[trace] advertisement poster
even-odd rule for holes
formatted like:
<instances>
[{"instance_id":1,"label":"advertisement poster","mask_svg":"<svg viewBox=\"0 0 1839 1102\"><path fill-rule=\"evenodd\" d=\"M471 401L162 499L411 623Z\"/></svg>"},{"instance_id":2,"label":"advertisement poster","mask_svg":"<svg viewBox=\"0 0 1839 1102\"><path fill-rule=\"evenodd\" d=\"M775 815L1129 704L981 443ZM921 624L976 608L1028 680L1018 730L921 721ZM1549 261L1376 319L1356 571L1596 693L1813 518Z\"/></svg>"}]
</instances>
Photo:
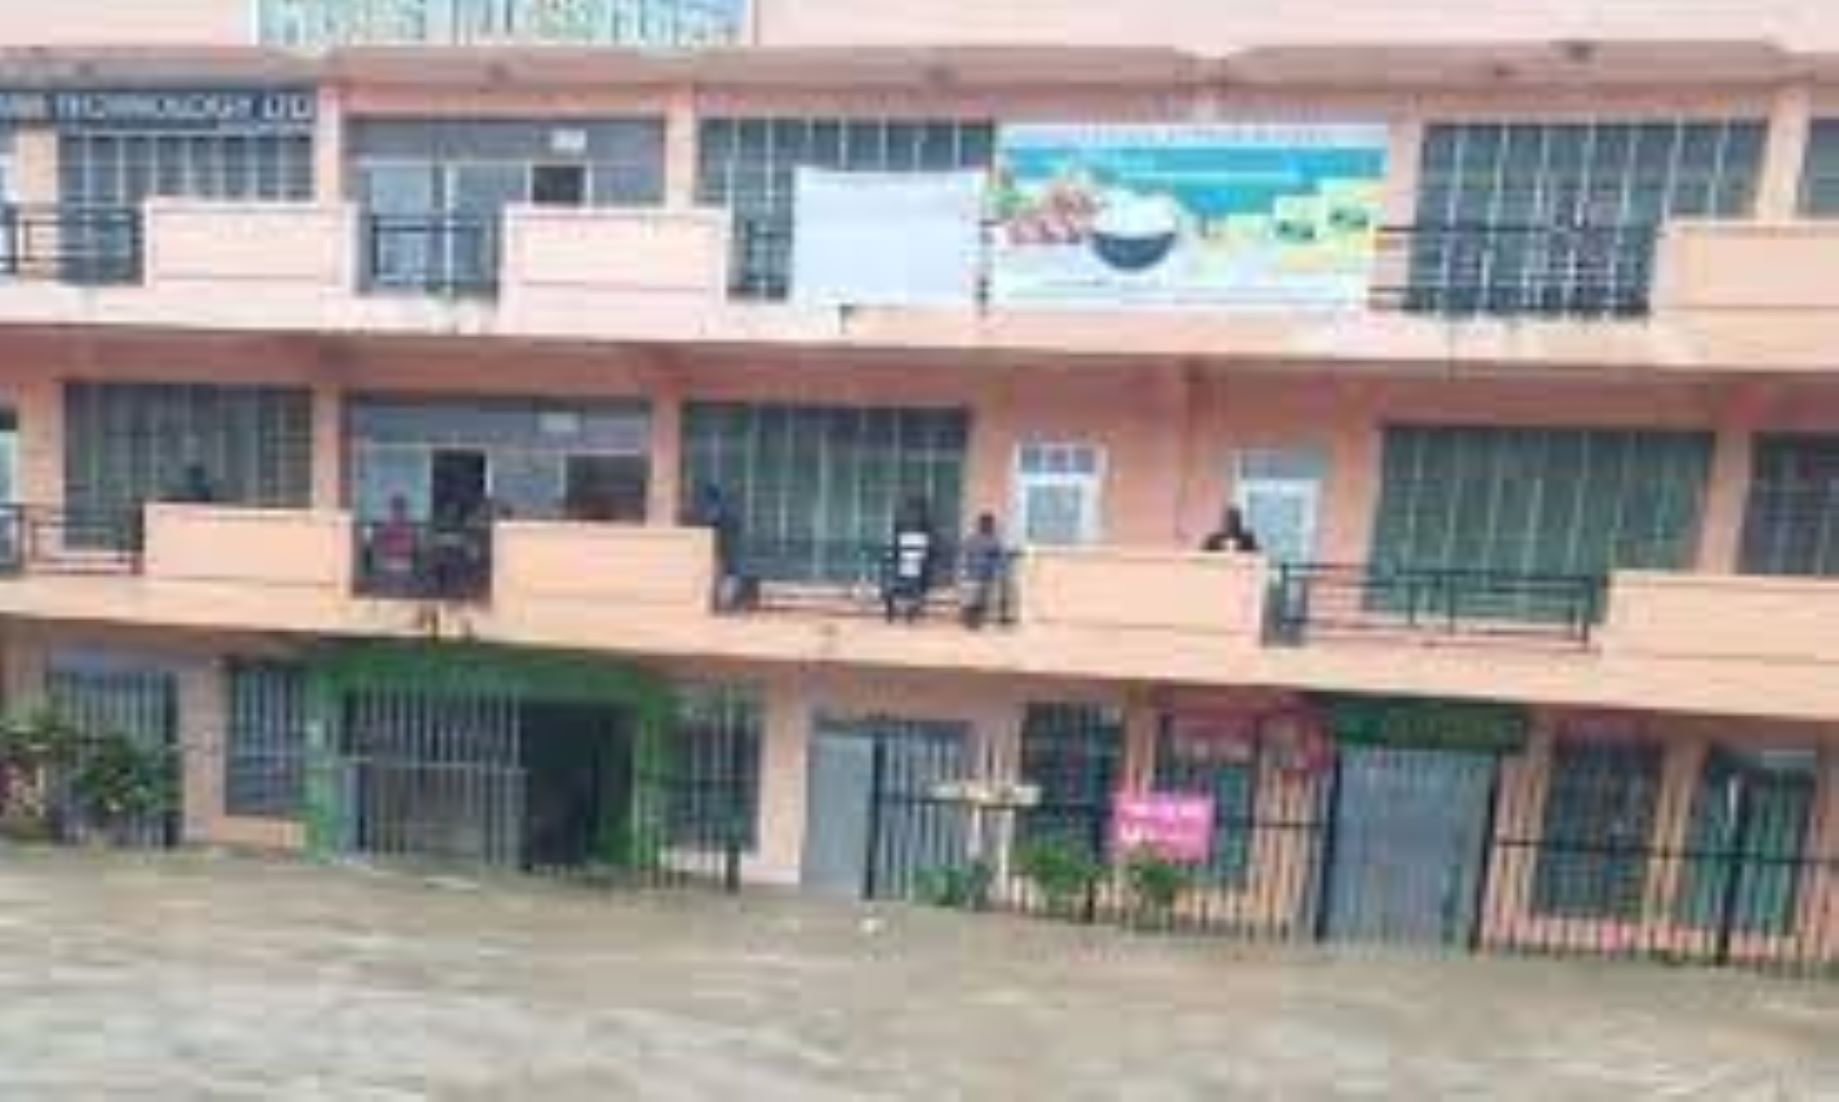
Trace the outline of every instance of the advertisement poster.
<instances>
[{"instance_id":1,"label":"advertisement poster","mask_svg":"<svg viewBox=\"0 0 1839 1102\"><path fill-rule=\"evenodd\" d=\"M1195 125L1191 126L1014 126L1002 130L995 176L992 299L997 305L1356 308L1367 302L1383 202L1388 133L1383 125Z\"/></svg>"},{"instance_id":2,"label":"advertisement poster","mask_svg":"<svg viewBox=\"0 0 1839 1102\"><path fill-rule=\"evenodd\" d=\"M1211 797L1160 793L1137 794L1120 793L1114 803L1112 845L1118 855L1147 855L1178 864L1205 864L1211 857L1216 802Z\"/></svg>"}]
</instances>

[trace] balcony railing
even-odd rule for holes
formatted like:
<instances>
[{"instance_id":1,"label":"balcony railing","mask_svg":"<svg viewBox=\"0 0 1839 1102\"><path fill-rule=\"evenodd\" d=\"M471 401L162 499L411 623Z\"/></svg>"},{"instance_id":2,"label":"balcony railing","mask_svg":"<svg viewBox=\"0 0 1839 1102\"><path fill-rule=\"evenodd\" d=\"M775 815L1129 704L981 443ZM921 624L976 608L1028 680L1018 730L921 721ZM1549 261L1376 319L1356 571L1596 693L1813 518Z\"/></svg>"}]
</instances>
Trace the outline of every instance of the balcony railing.
<instances>
[{"instance_id":1,"label":"balcony railing","mask_svg":"<svg viewBox=\"0 0 1839 1102\"><path fill-rule=\"evenodd\" d=\"M743 40L747 0L402 0L259 0L258 34L262 45L289 49L320 50L348 46L427 46L546 45L678 49L730 45Z\"/></svg>"},{"instance_id":2,"label":"balcony railing","mask_svg":"<svg viewBox=\"0 0 1839 1102\"><path fill-rule=\"evenodd\" d=\"M1285 564L1278 568L1268 608L1270 640L1276 644L1303 645L1316 640L1356 638L1542 642L1581 647L1589 643L1602 611L1604 582L1600 577L1479 570L1406 568L1377 565Z\"/></svg>"},{"instance_id":3,"label":"balcony railing","mask_svg":"<svg viewBox=\"0 0 1839 1102\"><path fill-rule=\"evenodd\" d=\"M364 286L370 292L406 292L458 298L488 298L496 295L499 287L502 237L500 221L497 217L434 213L409 215L368 213L361 220Z\"/></svg>"},{"instance_id":4,"label":"balcony railing","mask_svg":"<svg viewBox=\"0 0 1839 1102\"><path fill-rule=\"evenodd\" d=\"M0 505L0 577L30 574L102 574L129 573L139 570L143 543L143 528L136 514L130 512L75 510L17 503Z\"/></svg>"},{"instance_id":5,"label":"balcony railing","mask_svg":"<svg viewBox=\"0 0 1839 1102\"><path fill-rule=\"evenodd\" d=\"M1550 225L1460 222L1387 228L1380 232L1374 307L1450 317L1550 317L1595 318L1637 317L1649 313L1660 229L1655 223Z\"/></svg>"},{"instance_id":6,"label":"balcony railing","mask_svg":"<svg viewBox=\"0 0 1839 1102\"><path fill-rule=\"evenodd\" d=\"M140 281L143 269L143 220L139 210L127 206L32 206L10 205L0 208L0 275L13 278L55 281L80 285L128 284Z\"/></svg>"},{"instance_id":7,"label":"balcony railing","mask_svg":"<svg viewBox=\"0 0 1839 1102\"><path fill-rule=\"evenodd\" d=\"M354 526L355 548L354 588L359 596L416 601L470 602L484 600L490 596L493 571L493 531L488 523L423 523L387 520L361 523Z\"/></svg>"},{"instance_id":8,"label":"balcony railing","mask_svg":"<svg viewBox=\"0 0 1839 1102\"><path fill-rule=\"evenodd\" d=\"M716 604L720 611L792 610L847 615L924 619L950 616L975 627L1013 625L1017 618L1015 567L1020 554L1005 549L994 562L972 570L957 546L936 544L923 585L904 589L897 576L897 555L892 543L827 543L820 549L810 543L781 543L745 548L724 578L718 570ZM799 579L793 564L825 563L816 576Z\"/></svg>"}]
</instances>

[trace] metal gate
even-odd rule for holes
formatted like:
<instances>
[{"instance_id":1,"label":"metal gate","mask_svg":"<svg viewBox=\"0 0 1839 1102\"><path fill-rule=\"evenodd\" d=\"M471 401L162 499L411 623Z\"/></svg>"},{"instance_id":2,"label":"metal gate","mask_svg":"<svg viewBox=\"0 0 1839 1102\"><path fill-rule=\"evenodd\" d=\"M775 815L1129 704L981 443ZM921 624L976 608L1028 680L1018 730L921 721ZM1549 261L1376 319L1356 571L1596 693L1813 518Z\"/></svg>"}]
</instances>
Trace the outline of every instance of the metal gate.
<instances>
[{"instance_id":1,"label":"metal gate","mask_svg":"<svg viewBox=\"0 0 1839 1102\"><path fill-rule=\"evenodd\" d=\"M962 724L881 717L848 719L824 717L817 722L810 755L808 818L802 880L807 887L825 893L873 897L909 894L918 869L960 860L968 841L966 814L949 806L914 806L904 816L885 816L892 791L922 791L966 776L969 769L968 729Z\"/></svg>"},{"instance_id":2,"label":"metal gate","mask_svg":"<svg viewBox=\"0 0 1839 1102\"><path fill-rule=\"evenodd\" d=\"M101 656L54 656L46 678L47 701L55 714L89 734L123 736L158 756L169 798L166 809L110 824L111 835L117 844L158 848L174 846L181 840L183 820L181 778L183 751L178 738L177 680L169 669ZM83 832L99 824L91 823L64 781L54 781L52 799L64 831Z\"/></svg>"}]
</instances>

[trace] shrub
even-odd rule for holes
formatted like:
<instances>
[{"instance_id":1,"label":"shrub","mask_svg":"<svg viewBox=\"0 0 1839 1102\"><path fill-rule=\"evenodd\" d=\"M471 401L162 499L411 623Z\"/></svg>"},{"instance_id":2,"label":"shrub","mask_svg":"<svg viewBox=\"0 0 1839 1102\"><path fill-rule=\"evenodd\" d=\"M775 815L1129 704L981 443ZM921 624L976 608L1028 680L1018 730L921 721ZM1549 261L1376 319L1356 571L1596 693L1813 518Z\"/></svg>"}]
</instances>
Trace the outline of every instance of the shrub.
<instances>
[{"instance_id":1,"label":"shrub","mask_svg":"<svg viewBox=\"0 0 1839 1102\"><path fill-rule=\"evenodd\" d=\"M965 865L940 867L922 871L916 879L915 895L922 902L933 906L979 912L987 908L995 872L986 862L974 861Z\"/></svg>"},{"instance_id":2,"label":"shrub","mask_svg":"<svg viewBox=\"0 0 1839 1102\"><path fill-rule=\"evenodd\" d=\"M1181 896L1192 885L1193 875L1191 870L1147 851L1138 851L1130 856L1125 866L1125 878L1140 921L1164 922L1169 919Z\"/></svg>"},{"instance_id":3,"label":"shrub","mask_svg":"<svg viewBox=\"0 0 1839 1102\"><path fill-rule=\"evenodd\" d=\"M1016 853L1015 864L1020 874L1035 884L1051 913L1061 916L1072 916L1083 906L1104 874L1104 866L1085 849L1061 840L1047 840L1022 846Z\"/></svg>"}]
</instances>

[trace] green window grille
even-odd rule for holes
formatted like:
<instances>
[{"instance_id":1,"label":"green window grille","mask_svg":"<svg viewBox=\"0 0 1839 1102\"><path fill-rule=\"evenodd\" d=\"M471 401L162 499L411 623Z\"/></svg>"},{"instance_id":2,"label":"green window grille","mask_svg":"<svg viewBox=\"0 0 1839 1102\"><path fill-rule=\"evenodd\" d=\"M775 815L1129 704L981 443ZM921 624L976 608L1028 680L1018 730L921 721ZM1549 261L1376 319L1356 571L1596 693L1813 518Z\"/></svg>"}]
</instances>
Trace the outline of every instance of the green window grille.
<instances>
[{"instance_id":1,"label":"green window grille","mask_svg":"<svg viewBox=\"0 0 1839 1102\"><path fill-rule=\"evenodd\" d=\"M1112 799L1122 776L1125 725L1120 710L1111 707L1072 703L1038 703L1027 706L1022 733L1020 756L1020 779L1039 790L1039 804L1023 813L1018 826L1018 845L1061 844L1098 859L1103 857L1108 843Z\"/></svg>"},{"instance_id":2,"label":"green window grille","mask_svg":"<svg viewBox=\"0 0 1839 1102\"><path fill-rule=\"evenodd\" d=\"M1713 438L1708 434L1603 429L1433 426L1391 426L1385 430L1380 499L1375 520L1372 560L1378 571L1438 570L1539 577L1597 579L1616 569L1680 569L1689 567L1696 554L1704 490L1710 471ZM1499 609L1487 609L1487 594L1475 594L1466 612L1529 617L1564 615L1564 608L1539 606L1564 598L1562 591L1502 591Z\"/></svg>"},{"instance_id":3,"label":"green window grille","mask_svg":"<svg viewBox=\"0 0 1839 1102\"><path fill-rule=\"evenodd\" d=\"M231 816L292 819L300 815L304 796L304 770L307 741L307 679L304 667L280 662L236 660L227 667L228 718L223 760L224 811Z\"/></svg>"},{"instance_id":4,"label":"green window grille","mask_svg":"<svg viewBox=\"0 0 1839 1102\"><path fill-rule=\"evenodd\" d=\"M143 503L168 497L185 485L188 469L195 465L203 471L216 500L225 504L295 508L309 505L313 456L312 401L306 389L196 385L70 383L65 388L65 503L77 522L67 538L82 546L104 546L120 538L119 522L133 518Z\"/></svg>"},{"instance_id":5,"label":"green window grille","mask_svg":"<svg viewBox=\"0 0 1839 1102\"><path fill-rule=\"evenodd\" d=\"M1765 770L1739 754L1715 748L1707 757L1693 800L1678 906L1681 920L1699 928L1728 928L1750 934L1784 936L1793 931L1809 864L1808 844L1818 787L1812 756L1797 757L1795 767Z\"/></svg>"},{"instance_id":6,"label":"green window grille","mask_svg":"<svg viewBox=\"0 0 1839 1102\"><path fill-rule=\"evenodd\" d=\"M935 529L947 540L961 531L969 416L960 410L693 404L685 408L683 489L686 511L704 486L718 487L738 518L742 568L752 576L773 581L849 582L859 580L873 559L874 549L887 540L901 502L917 497L927 501Z\"/></svg>"},{"instance_id":7,"label":"green window grille","mask_svg":"<svg viewBox=\"0 0 1839 1102\"><path fill-rule=\"evenodd\" d=\"M1651 862L1663 756L1660 747L1644 743L1592 742L1561 738L1554 750L1533 882L1533 909L1539 914L1584 918L1633 920L1642 916Z\"/></svg>"},{"instance_id":8,"label":"green window grille","mask_svg":"<svg viewBox=\"0 0 1839 1102\"><path fill-rule=\"evenodd\" d=\"M1753 466L1740 554L1741 569L1748 574L1826 576L1839 574L1839 435L1805 435L1771 434L1759 436L1754 443Z\"/></svg>"},{"instance_id":9,"label":"green window grille","mask_svg":"<svg viewBox=\"0 0 1839 1102\"><path fill-rule=\"evenodd\" d=\"M697 199L701 204L730 208L734 214L733 293L743 297L782 299L789 291L797 168L805 166L839 170L918 173L988 168L994 159L995 127L984 121L806 118L736 118L709 118L700 125Z\"/></svg>"}]
</instances>

